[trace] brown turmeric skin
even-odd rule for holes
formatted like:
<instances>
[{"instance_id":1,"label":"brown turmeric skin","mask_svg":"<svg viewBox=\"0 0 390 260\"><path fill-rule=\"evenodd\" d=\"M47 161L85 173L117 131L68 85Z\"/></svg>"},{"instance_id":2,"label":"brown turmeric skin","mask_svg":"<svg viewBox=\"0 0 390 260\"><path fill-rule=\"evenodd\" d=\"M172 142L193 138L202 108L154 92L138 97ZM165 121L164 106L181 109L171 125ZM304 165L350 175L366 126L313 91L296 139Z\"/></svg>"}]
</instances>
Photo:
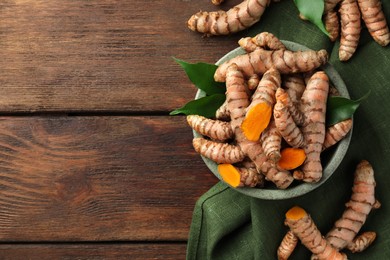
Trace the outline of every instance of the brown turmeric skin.
<instances>
[{"instance_id":1,"label":"brown turmeric skin","mask_svg":"<svg viewBox=\"0 0 390 260\"><path fill-rule=\"evenodd\" d=\"M285 224L287 225L295 236L298 237L302 244L318 257L316 259L321 259L346 260L347 258L345 254L341 253L335 248L323 237L310 216L305 210L299 207L292 207L286 214Z\"/></svg>"},{"instance_id":2,"label":"brown turmeric skin","mask_svg":"<svg viewBox=\"0 0 390 260\"><path fill-rule=\"evenodd\" d=\"M193 138L193 146L196 152L218 163L226 163L231 164L235 163L240 162L245 158L245 155L238 146L231 145L227 143L222 143L209 140L202 138Z\"/></svg>"},{"instance_id":3,"label":"brown turmeric skin","mask_svg":"<svg viewBox=\"0 0 390 260\"><path fill-rule=\"evenodd\" d=\"M303 147L305 143L304 136L300 129L295 123L289 111L287 106L285 106L279 99L274 107L274 118L276 127L283 138L290 146L295 147Z\"/></svg>"},{"instance_id":4,"label":"brown turmeric skin","mask_svg":"<svg viewBox=\"0 0 390 260\"><path fill-rule=\"evenodd\" d=\"M296 247L299 240L297 236L290 230L289 230L283 238L281 243L277 251L278 260L287 260L290 256Z\"/></svg>"},{"instance_id":5,"label":"brown turmeric skin","mask_svg":"<svg viewBox=\"0 0 390 260\"><path fill-rule=\"evenodd\" d=\"M326 237L330 244L336 248L341 249L347 247L351 244L365 222L372 208L377 204L375 196L375 188L376 184L374 176L374 170L368 161L363 160L356 167L354 178L354 183L352 189L352 193L350 201L346 203L346 209L339 220L335 224L333 228L329 232ZM355 244L352 248L358 248Z\"/></svg>"},{"instance_id":6,"label":"brown turmeric skin","mask_svg":"<svg viewBox=\"0 0 390 260\"><path fill-rule=\"evenodd\" d=\"M207 136L215 140L221 141L222 142L232 138L234 134L229 123L217 120L209 119L202 116L196 115L190 115L188 116L187 117L187 121L190 126L196 131L202 135Z\"/></svg>"},{"instance_id":7,"label":"brown turmeric skin","mask_svg":"<svg viewBox=\"0 0 390 260\"><path fill-rule=\"evenodd\" d=\"M318 182L322 176L322 167L320 157L325 136L325 123L326 105L329 88L329 79L325 72L319 71L314 74L310 79L304 92L302 98L301 110L305 116L304 122L302 128L303 135L306 143L304 147L305 153L307 157L302 167L304 178L303 180L307 182Z\"/></svg>"},{"instance_id":8,"label":"brown turmeric skin","mask_svg":"<svg viewBox=\"0 0 390 260\"><path fill-rule=\"evenodd\" d=\"M212 35L227 35L241 31L251 26L259 21L270 1L271 0L246 0L226 11L221 11L209 12L201 11L191 16L187 23L187 25L190 30L199 32L209 36Z\"/></svg>"},{"instance_id":9,"label":"brown turmeric skin","mask_svg":"<svg viewBox=\"0 0 390 260\"><path fill-rule=\"evenodd\" d=\"M276 129L275 121L271 120L270 124L268 126L263 132L261 136L261 141L263 150L267 157L268 158L276 162L280 159L281 155L280 152L282 140L282 138L277 128Z\"/></svg>"},{"instance_id":10,"label":"brown turmeric skin","mask_svg":"<svg viewBox=\"0 0 390 260\"><path fill-rule=\"evenodd\" d=\"M260 33L254 37L246 37L239 40L239 45L247 52L251 52L258 48L268 49L271 50L286 49L285 45L274 35L271 33L267 32L264 32Z\"/></svg>"},{"instance_id":11,"label":"brown turmeric skin","mask_svg":"<svg viewBox=\"0 0 390 260\"><path fill-rule=\"evenodd\" d=\"M342 0L340 6L339 13L340 11L341 28L341 32L339 52L339 59L342 61L346 61L350 59L355 52L357 48L359 42L361 29L361 16L358 5L356 0Z\"/></svg>"},{"instance_id":12,"label":"brown turmeric skin","mask_svg":"<svg viewBox=\"0 0 390 260\"><path fill-rule=\"evenodd\" d=\"M350 130L351 130L352 126L352 119L347 119L345 120L340 122L334 125L327 128L323 145L323 150L324 150L330 147L335 144L347 135Z\"/></svg>"},{"instance_id":13,"label":"brown turmeric skin","mask_svg":"<svg viewBox=\"0 0 390 260\"><path fill-rule=\"evenodd\" d=\"M281 49L277 50L266 50L258 47L257 49L249 53L237 56L219 66L214 75L215 82L225 82L226 78L226 71L228 66L233 63L236 63L246 78L248 78L255 74L263 75L265 72L273 67L277 69L281 74L285 74L310 71L324 64L328 61L328 54L326 50L315 51L311 50L303 51L293 51Z\"/></svg>"},{"instance_id":14,"label":"brown turmeric skin","mask_svg":"<svg viewBox=\"0 0 390 260\"><path fill-rule=\"evenodd\" d=\"M387 46L390 41L390 34L386 19L382 9L381 0L358 0L358 4L364 21L367 27L369 32L375 41L382 46Z\"/></svg>"}]
</instances>

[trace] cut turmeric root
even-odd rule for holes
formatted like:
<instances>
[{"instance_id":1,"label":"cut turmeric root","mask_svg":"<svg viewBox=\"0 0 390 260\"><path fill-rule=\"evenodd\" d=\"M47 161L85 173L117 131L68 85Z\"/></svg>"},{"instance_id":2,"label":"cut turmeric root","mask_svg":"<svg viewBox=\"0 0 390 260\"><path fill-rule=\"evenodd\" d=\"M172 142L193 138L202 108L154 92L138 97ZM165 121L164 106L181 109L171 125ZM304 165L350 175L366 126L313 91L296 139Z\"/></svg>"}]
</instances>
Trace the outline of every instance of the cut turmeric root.
<instances>
[{"instance_id":1,"label":"cut turmeric root","mask_svg":"<svg viewBox=\"0 0 390 260\"><path fill-rule=\"evenodd\" d=\"M258 185L260 180L259 175L259 174L256 169L252 168L242 168L236 167L231 164L219 164L218 167L218 171L220 174L223 180L224 181L231 186L235 188L238 187L242 187L246 186L250 187L254 187Z\"/></svg>"},{"instance_id":2,"label":"cut turmeric root","mask_svg":"<svg viewBox=\"0 0 390 260\"><path fill-rule=\"evenodd\" d=\"M276 69L272 68L267 70L261 79L258 86L256 90L253 94L251 104L248 106L246 115L241 125L241 129L248 140L253 141L258 141L261 134L268 125L270 121L272 114L272 108L275 102L275 94L276 90L280 87L281 82L281 78L279 73Z\"/></svg>"},{"instance_id":3,"label":"cut turmeric root","mask_svg":"<svg viewBox=\"0 0 390 260\"><path fill-rule=\"evenodd\" d=\"M255 141L259 140L260 136L263 131L268 125L270 121L272 114L272 107L265 103L259 103L251 108L247 113L245 118L242 123L241 128L247 139L251 141Z\"/></svg>"},{"instance_id":4,"label":"cut turmeric root","mask_svg":"<svg viewBox=\"0 0 390 260\"><path fill-rule=\"evenodd\" d=\"M288 170L292 170L299 167L301 165L302 165L306 158L306 156L304 150L299 148L293 148L287 147L289 148L284 148L281 152L281 157L279 161L278 162L278 166L283 169Z\"/></svg>"},{"instance_id":5,"label":"cut turmeric root","mask_svg":"<svg viewBox=\"0 0 390 260\"><path fill-rule=\"evenodd\" d=\"M305 210L301 208L296 206L287 211L285 223L290 229L300 240L302 244L318 257L318 259L323 259L346 260L347 258L345 254L341 253L335 248L330 245L321 234L309 214Z\"/></svg>"}]
</instances>

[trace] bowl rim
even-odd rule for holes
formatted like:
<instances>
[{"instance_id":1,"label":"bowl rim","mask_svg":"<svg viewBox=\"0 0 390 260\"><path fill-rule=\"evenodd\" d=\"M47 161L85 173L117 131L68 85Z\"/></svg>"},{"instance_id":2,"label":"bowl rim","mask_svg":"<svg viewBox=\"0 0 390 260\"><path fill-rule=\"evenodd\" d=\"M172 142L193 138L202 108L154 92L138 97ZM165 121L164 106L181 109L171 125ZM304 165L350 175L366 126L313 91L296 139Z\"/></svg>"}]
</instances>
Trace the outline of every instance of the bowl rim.
<instances>
[{"instance_id":1,"label":"bowl rim","mask_svg":"<svg viewBox=\"0 0 390 260\"><path fill-rule=\"evenodd\" d=\"M275 188L271 189L254 188L246 187L235 188L224 182L217 169L217 163L201 155L201 157L209 169L218 179L237 191L248 196L255 198L269 200L278 200L294 198L308 193L319 187L329 179L330 177L336 170L341 163L346 154L351 140L353 127L353 121L352 126L349 132L337 145L327 164L323 168L323 175L320 181L316 183L307 183L303 182L293 187L285 189L284 190ZM329 79L337 89L342 97L350 98L348 90L344 82L339 74L331 64L327 63L319 68L325 71L329 78ZM220 58L215 64L219 65L227 61L236 56L247 53L240 47L237 47ZM301 44L285 40L281 40L289 50L297 51L298 50L309 50L309 48ZM195 99L198 99L206 95L200 88L195 95ZM194 138L202 136L194 130L193 131Z\"/></svg>"}]
</instances>

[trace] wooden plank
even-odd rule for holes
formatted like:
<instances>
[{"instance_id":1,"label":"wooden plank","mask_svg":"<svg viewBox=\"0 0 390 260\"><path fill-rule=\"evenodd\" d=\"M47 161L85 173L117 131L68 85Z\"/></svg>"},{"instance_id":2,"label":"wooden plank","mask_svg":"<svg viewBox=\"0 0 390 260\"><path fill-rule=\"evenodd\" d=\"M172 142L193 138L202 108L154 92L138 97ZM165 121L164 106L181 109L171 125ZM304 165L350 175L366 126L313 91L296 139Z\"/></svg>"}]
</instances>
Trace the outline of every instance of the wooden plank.
<instances>
[{"instance_id":1,"label":"wooden plank","mask_svg":"<svg viewBox=\"0 0 390 260\"><path fill-rule=\"evenodd\" d=\"M28 259L32 260L37 259L41 260L44 259L76 259L80 260L87 259L103 259L107 260L111 259L115 260L119 259L146 260L154 259L169 260L185 259L186 251L186 243L148 243L130 244L122 243L120 244L114 243L108 244L0 244L0 258L3 260L23 260Z\"/></svg>"},{"instance_id":2,"label":"wooden plank","mask_svg":"<svg viewBox=\"0 0 390 260\"><path fill-rule=\"evenodd\" d=\"M237 41L240 36L203 38L197 33L190 31L185 24L189 17L200 9L205 10L216 10L209 0L195 1L174 1L170 0L154 1L135 0L131 1L107 0L30 0L0 1L0 112L71 111L171 111L194 97L196 90L190 83L181 68L173 61L172 56L194 62L201 61L213 63L230 50L237 47ZM238 1L228 1L226 8Z\"/></svg>"},{"instance_id":3,"label":"wooden plank","mask_svg":"<svg viewBox=\"0 0 390 260\"><path fill-rule=\"evenodd\" d=\"M194 152L191 144L192 134L183 117L4 117L0 118L0 241L141 241L148 240L183 241L187 239L194 205L197 199L213 185L217 182L217 178L211 174L198 155Z\"/></svg>"}]
</instances>

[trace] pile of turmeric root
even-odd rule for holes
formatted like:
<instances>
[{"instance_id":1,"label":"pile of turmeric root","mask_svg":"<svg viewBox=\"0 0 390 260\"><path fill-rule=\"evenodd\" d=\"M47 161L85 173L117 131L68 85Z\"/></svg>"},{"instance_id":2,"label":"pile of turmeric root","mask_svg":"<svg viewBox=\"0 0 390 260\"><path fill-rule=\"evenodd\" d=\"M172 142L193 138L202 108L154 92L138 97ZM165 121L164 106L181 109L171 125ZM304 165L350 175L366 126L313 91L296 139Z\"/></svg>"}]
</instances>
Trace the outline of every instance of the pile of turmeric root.
<instances>
[{"instance_id":1,"label":"pile of turmeric root","mask_svg":"<svg viewBox=\"0 0 390 260\"><path fill-rule=\"evenodd\" d=\"M351 199L345 204L346 208L340 219L336 221L332 229L324 237L316 226L313 220L310 216L303 208L296 206L287 211L286 215L285 224L290 229L284 237L277 251L278 260L285 260L289 258L300 240L303 245L313 253L311 259L330 259L335 260L347 259L346 255L340 251L346 248L353 253L364 251L376 239L376 233L372 231L364 232L358 235L359 231L366 221L368 215L372 209L378 209L381 205L379 201L375 199L375 188L376 184L374 176L374 170L368 161L362 160L357 166L355 171Z\"/></svg>"},{"instance_id":2,"label":"pile of turmeric root","mask_svg":"<svg viewBox=\"0 0 390 260\"><path fill-rule=\"evenodd\" d=\"M239 41L240 46L248 52L235 57L220 65L213 76L217 82L226 82L226 101L216 112L215 120L197 115L187 115L188 124L203 137L193 138L193 146L197 152L217 163L219 172L223 180L233 187L264 187L266 181L274 183L278 189L287 189L295 179L307 182L318 182L322 177L321 152L335 144L347 135L352 126L352 119L347 119L329 127L325 125L327 101L329 95L338 95L338 91L330 84L327 74L319 68L327 62L329 56L325 50L315 51L311 50L301 51L287 50L283 43L271 33L264 32L252 38L244 38Z\"/></svg>"},{"instance_id":3,"label":"pile of turmeric root","mask_svg":"<svg viewBox=\"0 0 390 260\"><path fill-rule=\"evenodd\" d=\"M390 34L386 19L382 9L381 0L324 0L323 22L331 40L334 41L340 37L339 58L342 62L350 59L355 52L358 46L362 25L362 18L372 38L382 46L387 46L390 41ZM221 10L212 12L201 11L191 16L187 23L188 28L208 36L213 35L226 35L238 32L248 28L260 20L271 0L246 0L226 11ZM213 0L212 2L217 5L221 4L222 0ZM276 0L272 2L280 2ZM305 19L302 15L301 18Z\"/></svg>"}]
</instances>

